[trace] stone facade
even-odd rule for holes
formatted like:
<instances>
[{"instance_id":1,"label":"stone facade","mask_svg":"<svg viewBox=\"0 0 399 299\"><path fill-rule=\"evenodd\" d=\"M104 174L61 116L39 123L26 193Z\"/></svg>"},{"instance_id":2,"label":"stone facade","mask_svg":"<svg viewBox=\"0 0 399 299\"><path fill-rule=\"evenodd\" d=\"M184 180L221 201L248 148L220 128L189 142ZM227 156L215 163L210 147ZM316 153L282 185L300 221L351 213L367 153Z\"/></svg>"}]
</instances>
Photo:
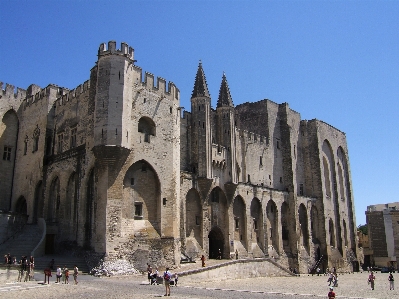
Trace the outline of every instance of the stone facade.
<instances>
[{"instance_id":1,"label":"stone facade","mask_svg":"<svg viewBox=\"0 0 399 299\"><path fill-rule=\"evenodd\" d=\"M335 266L347 269L356 258L356 243L353 195L346 138L343 132L319 120L301 120L300 114L290 109L287 103L279 104L266 100L234 106L225 74L223 76L216 108L213 110L202 64L198 66L191 101L191 112L181 111L179 90L175 85L141 70L135 63L133 49L123 42L118 50L115 42L100 45L97 62L90 72L90 79L73 90L50 85L43 89L35 85L30 85L26 91L7 84L0 98L0 144L3 154L0 164L0 209L29 215L28 222L35 223L39 217L46 219L48 236L45 250L49 252L64 242L72 242L105 254L111 259L123 257L135 263L138 268L145 268L146 261L156 265L179 265L181 257L197 258L203 254L212 258L220 251L223 258L231 258L237 254L241 258L274 257L281 265L306 272L321 259L323 267Z\"/></svg>"},{"instance_id":2,"label":"stone facade","mask_svg":"<svg viewBox=\"0 0 399 299\"><path fill-rule=\"evenodd\" d=\"M378 266L383 267L392 266L396 269L398 265L399 257L399 202L393 202L395 203L371 205L367 207L366 216L366 220L368 228L370 255L370 264L373 266Z\"/></svg>"}]
</instances>

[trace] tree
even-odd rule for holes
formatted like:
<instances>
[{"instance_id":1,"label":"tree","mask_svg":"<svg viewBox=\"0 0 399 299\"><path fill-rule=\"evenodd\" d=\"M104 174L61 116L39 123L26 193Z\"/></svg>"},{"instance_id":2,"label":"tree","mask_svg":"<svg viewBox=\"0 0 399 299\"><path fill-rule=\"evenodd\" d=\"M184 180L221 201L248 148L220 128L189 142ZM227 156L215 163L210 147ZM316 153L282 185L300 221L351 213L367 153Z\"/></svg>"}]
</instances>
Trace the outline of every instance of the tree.
<instances>
[{"instance_id":1,"label":"tree","mask_svg":"<svg viewBox=\"0 0 399 299\"><path fill-rule=\"evenodd\" d=\"M368 235L368 228L367 224L363 225L359 225L357 228L359 232L360 230L364 235Z\"/></svg>"}]
</instances>

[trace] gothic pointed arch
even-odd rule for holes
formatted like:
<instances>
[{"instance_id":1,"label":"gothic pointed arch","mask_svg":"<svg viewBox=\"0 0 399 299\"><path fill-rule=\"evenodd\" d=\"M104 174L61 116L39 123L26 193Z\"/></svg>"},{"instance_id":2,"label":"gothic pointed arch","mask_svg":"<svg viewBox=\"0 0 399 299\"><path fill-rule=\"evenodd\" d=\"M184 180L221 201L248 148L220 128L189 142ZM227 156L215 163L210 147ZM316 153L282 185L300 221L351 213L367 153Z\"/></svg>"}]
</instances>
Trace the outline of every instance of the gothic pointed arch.
<instances>
[{"instance_id":1,"label":"gothic pointed arch","mask_svg":"<svg viewBox=\"0 0 399 299\"><path fill-rule=\"evenodd\" d=\"M217 245L223 248L217 248L221 249L223 257L228 257L229 253L228 235L229 231L228 205L226 195L220 187L216 187L212 189L208 201L209 227L217 227L221 230L218 236L223 236L223 246ZM214 249L210 244L209 250ZM212 251L209 251L210 256ZM212 253L216 255L216 252ZM217 240L221 240L220 238Z\"/></svg>"},{"instance_id":2,"label":"gothic pointed arch","mask_svg":"<svg viewBox=\"0 0 399 299\"><path fill-rule=\"evenodd\" d=\"M9 211L11 208L12 183L15 165L15 157L17 149L17 145L19 126L19 121L16 112L13 110L8 110L4 115L1 120L0 125L0 148L1 152L0 165L0 210Z\"/></svg>"},{"instance_id":3,"label":"gothic pointed arch","mask_svg":"<svg viewBox=\"0 0 399 299\"><path fill-rule=\"evenodd\" d=\"M221 253L221 257L224 258L226 257L225 244L226 243L224 234L222 229L218 226L214 226L211 230L208 235L209 241L209 258L213 258L216 259L219 254L219 250Z\"/></svg>"},{"instance_id":4,"label":"gothic pointed arch","mask_svg":"<svg viewBox=\"0 0 399 299\"><path fill-rule=\"evenodd\" d=\"M123 182L123 209L122 214L123 218L130 219L142 222L142 225L148 229L154 230L156 234L161 235L161 204L160 181L156 172L150 163L145 160L139 160L130 166L125 175Z\"/></svg>"},{"instance_id":5,"label":"gothic pointed arch","mask_svg":"<svg viewBox=\"0 0 399 299\"><path fill-rule=\"evenodd\" d=\"M355 247L356 243L355 238L355 223L353 213L353 203L351 194L351 185L349 171L348 160L347 156L345 152L341 146L339 146L337 151L337 155L339 163L342 167L343 184L343 189L342 193L344 194L346 202L346 206L348 211L348 225L347 230L349 231L349 235L348 242L353 251L356 252Z\"/></svg>"}]
</instances>

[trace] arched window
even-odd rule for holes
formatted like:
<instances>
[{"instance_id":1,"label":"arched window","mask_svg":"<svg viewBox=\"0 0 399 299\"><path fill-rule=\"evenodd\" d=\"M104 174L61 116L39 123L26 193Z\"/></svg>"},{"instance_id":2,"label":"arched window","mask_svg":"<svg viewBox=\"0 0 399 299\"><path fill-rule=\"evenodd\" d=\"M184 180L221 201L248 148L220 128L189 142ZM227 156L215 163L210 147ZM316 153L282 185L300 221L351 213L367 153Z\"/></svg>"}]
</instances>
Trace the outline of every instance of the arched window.
<instances>
[{"instance_id":1,"label":"arched window","mask_svg":"<svg viewBox=\"0 0 399 299\"><path fill-rule=\"evenodd\" d=\"M150 136L156 136L156 129L154 121L150 118L146 117L141 117L138 124L138 132L143 133L144 135L144 142L150 142Z\"/></svg>"}]
</instances>

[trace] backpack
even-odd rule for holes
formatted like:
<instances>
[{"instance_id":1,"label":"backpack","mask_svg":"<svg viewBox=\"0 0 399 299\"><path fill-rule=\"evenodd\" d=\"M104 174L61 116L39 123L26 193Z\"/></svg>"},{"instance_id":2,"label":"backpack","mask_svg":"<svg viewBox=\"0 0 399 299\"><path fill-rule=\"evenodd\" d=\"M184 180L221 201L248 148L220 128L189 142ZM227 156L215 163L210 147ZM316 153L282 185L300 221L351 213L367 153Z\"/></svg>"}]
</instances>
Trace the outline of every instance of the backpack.
<instances>
[{"instance_id":1,"label":"backpack","mask_svg":"<svg viewBox=\"0 0 399 299\"><path fill-rule=\"evenodd\" d=\"M165 272L164 277L165 280L168 281L170 280L170 276L168 272Z\"/></svg>"}]
</instances>

